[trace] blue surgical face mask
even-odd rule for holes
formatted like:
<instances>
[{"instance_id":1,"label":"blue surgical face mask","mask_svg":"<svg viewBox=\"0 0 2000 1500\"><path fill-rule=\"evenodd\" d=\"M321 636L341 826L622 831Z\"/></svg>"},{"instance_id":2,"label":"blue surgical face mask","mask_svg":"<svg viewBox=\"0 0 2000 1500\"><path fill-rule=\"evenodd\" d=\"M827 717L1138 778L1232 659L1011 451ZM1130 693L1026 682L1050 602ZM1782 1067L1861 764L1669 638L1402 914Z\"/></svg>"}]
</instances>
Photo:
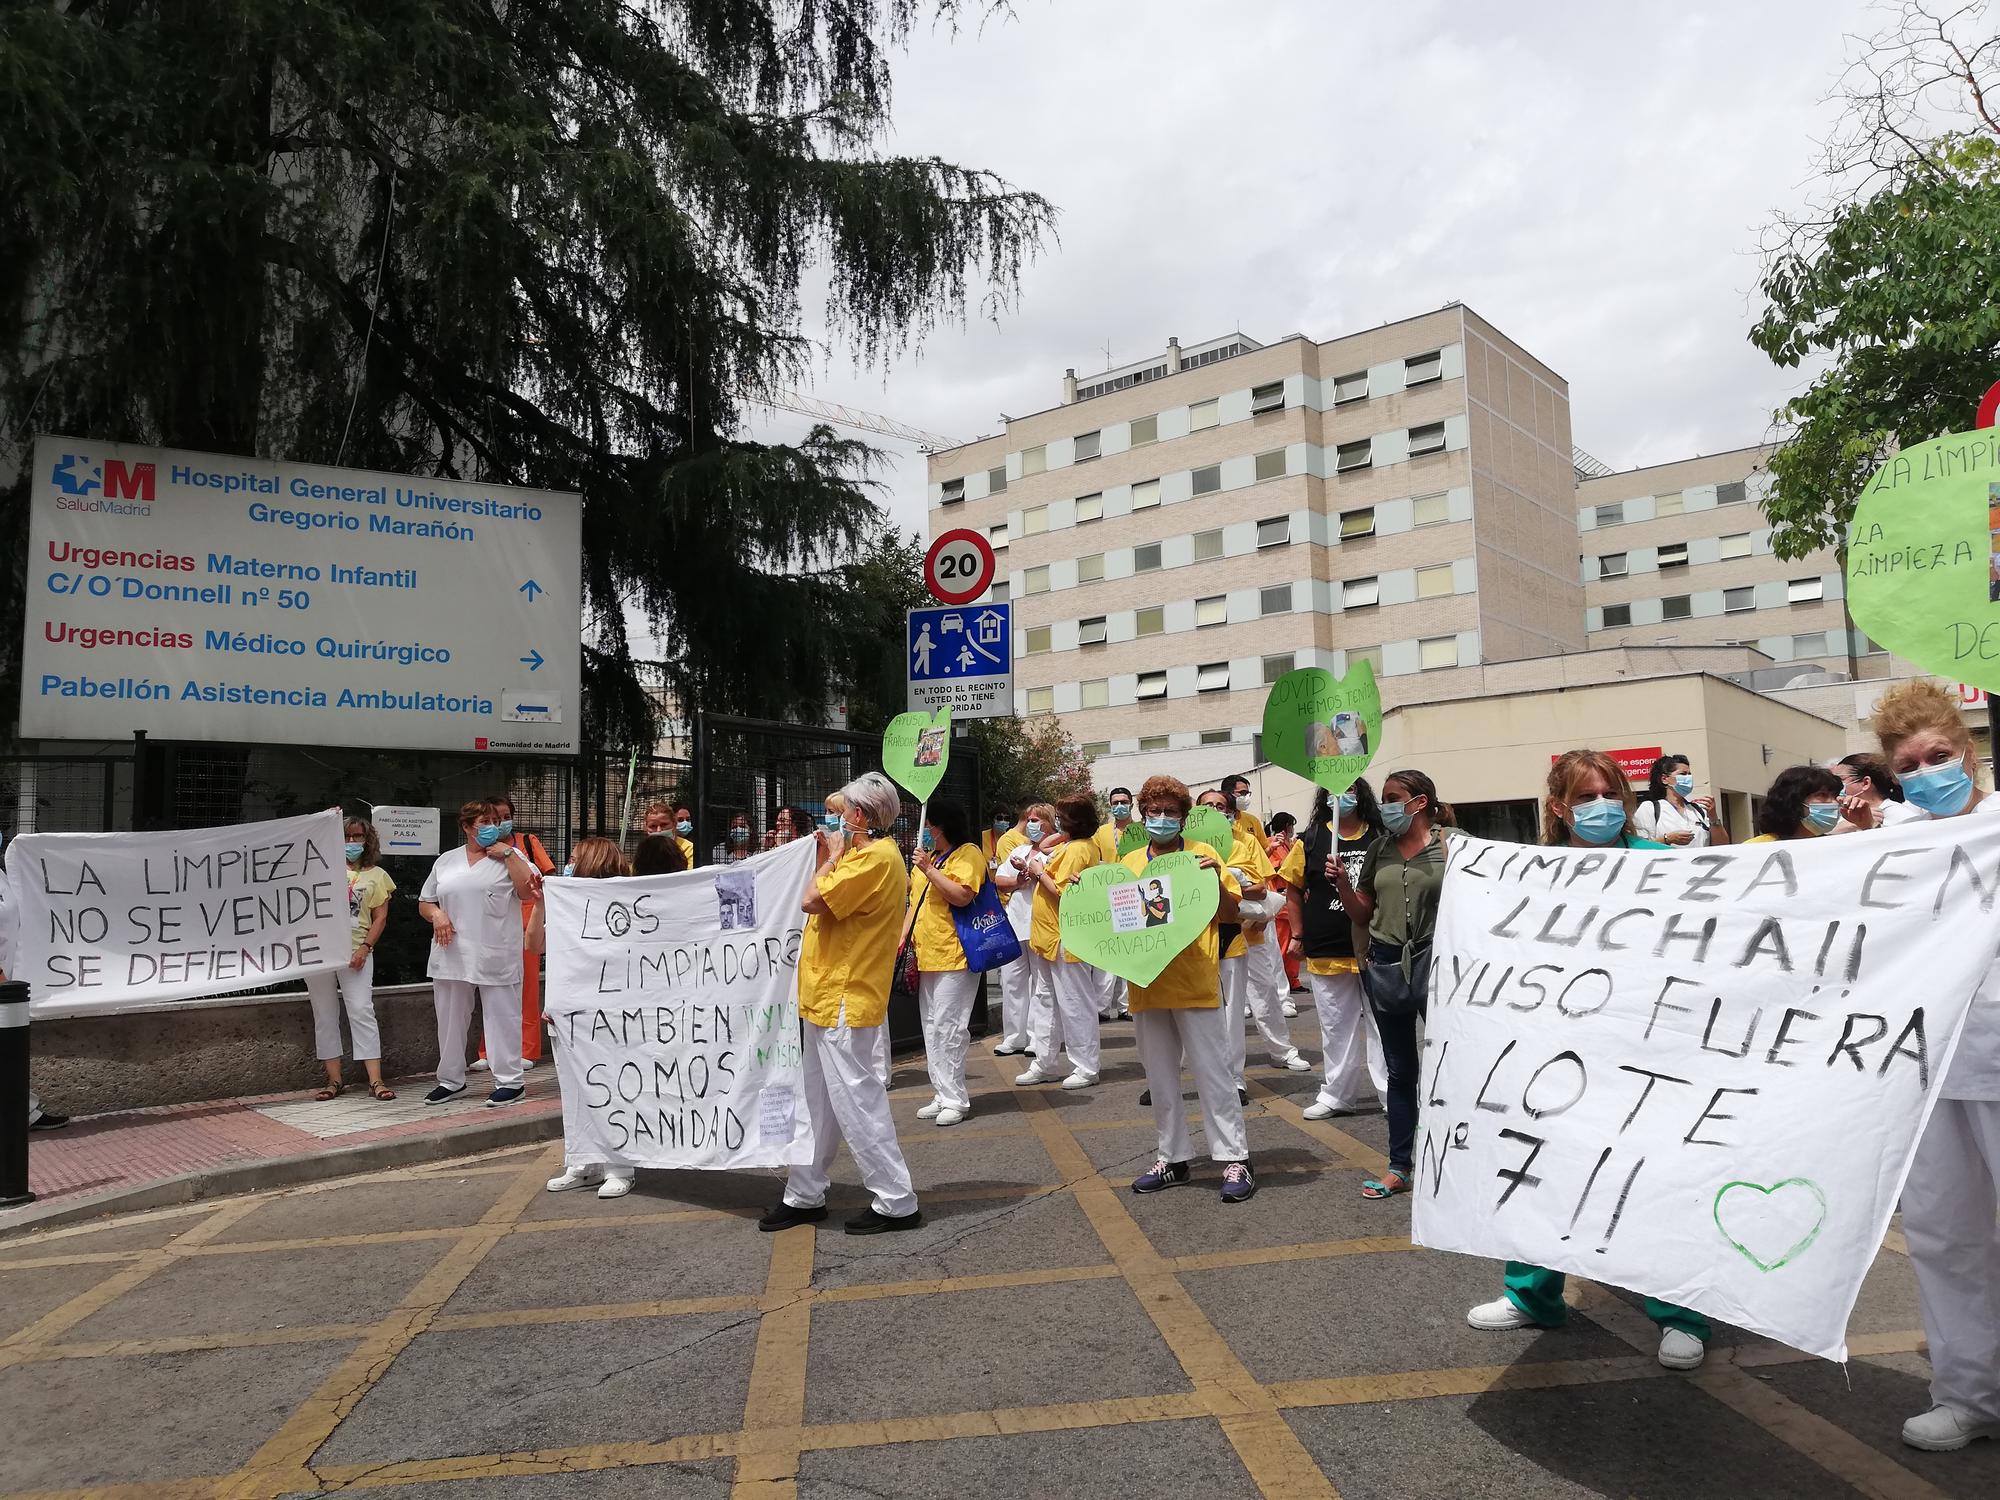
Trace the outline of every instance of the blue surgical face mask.
<instances>
[{"instance_id":1,"label":"blue surgical face mask","mask_svg":"<svg viewBox=\"0 0 2000 1500\"><path fill-rule=\"evenodd\" d=\"M514 825L512 819L506 819L497 824L498 836L504 838L512 836Z\"/></svg>"},{"instance_id":2,"label":"blue surgical face mask","mask_svg":"<svg viewBox=\"0 0 2000 1500\"><path fill-rule=\"evenodd\" d=\"M1032 842L1038 842L1043 835L1043 829L1040 820L1032 819L1025 822L1023 831L1027 839Z\"/></svg>"},{"instance_id":3,"label":"blue surgical face mask","mask_svg":"<svg viewBox=\"0 0 2000 1500\"><path fill-rule=\"evenodd\" d=\"M1339 813L1343 816L1356 810L1358 806L1358 794L1351 792L1344 792L1339 794L1336 800Z\"/></svg>"},{"instance_id":4,"label":"blue surgical face mask","mask_svg":"<svg viewBox=\"0 0 2000 1500\"><path fill-rule=\"evenodd\" d=\"M1907 799L1921 810L1935 817L1953 816L1962 811L1973 793L1974 783L1959 759L1943 765L1905 774L1900 779Z\"/></svg>"},{"instance_id":5,"label":"blue surgical face mask","mask_svg":"<svg viewBox=\"0 0 2000 1500\"><path fill-rule=\"evenodd\" d=\"M1579 803L1571 808L1571 825L1577 836L1587 844L1606 845L1617 839L1625 827L1626 813L1622 800L1603 797Z\"/></svg>"},{"instance_id":6,"label":"blue surgical face mask","mask_svg":"<svg viewBox=\"0 0 2000 1500\"><path fill-rule=\"evenodd\" d=\"M1811 803L1806 805L1804 811L1806 824L1817 833L1823 834L1829 832L1835 825L1839 817L1839 806L1834 803Z\"/></svg>"},{"instance_id":7,"label":"blue surgical face mask","mask_svg":"<svg viewBox=\"0 0 2000 1500\"><path fill-rule=\"evenodd\" d=\"M843 816L839 813L828 811L823 815L823 827L827 833L836 834L842 831L844 824Z\"/></svg>"},{"instance_id":8,"label":"blue surgical face mask","mask_svg":"<svg viewBox=\"0 0 2000 1500\"><path fill-rule=\"evenodd\" d=\"M996 816L993 821L993 828L996 833L1004 833L1013 826L1011 820L1003 816Z\"/></svg>"},{"instance_id":9,"label":"blue surgical face mask","mask_svg":"<svg viewBox=\"0 0 2000 1500\"><path fill-rule=\"evenodd\" d=\"M729 838L732 843L744 843L748 841L750 834L747 828L734 827L729 830Z\"/></svg>"},{"instance_id":10,"label":"blue surgical face mask","mask_svg":"<svg viewBox=\"0 0 2000 1500\"><path fill-rule=\"evenodd\" d=\"M1385 830L1391 835L1399 837L1408 831L1412 823L1412 815L1403 802L1381 802L1379 809Z\"/></svg>"},{"instance_id":11,"label":"blue surgical face mask","mask_svg":"<svg viewBox=\"0 0 2000 1500\"><path fill-rule=\"evenodd\" d=\"M922 830L920 842L921 847L924 851L929 852L935 850L935 840L931 829L927 827Z\"/></svg>"},{"instance_id":12,"label":"blue surgical face mask","mask_svg":"<svg viewBox=\"0 0 2000 1500\"><path fill-rule=\"evenodd\" d=\"M1674 789L1683 797L1690 796L1695 790L1695 779L1691 774L1683 773L1675 776L1673 781Z\"/></svg>"},{"instance_id":13,"label":"blue surgical face mask","mask_svg":"<svg viewBox=\"0 0 2000 1500\"><path fill-rule=\"evenodd\" d=\"M692 835L693 825L690 820L680 820L675 824L677 833L682 836Z\"/></svg>"},{"instance_id":14,"label":"blue surgical face mask","mask_svg":"<svg viewBox=\"0 0 2000 1500\"><path fill-rule=\"evenodd\" d=\"M1156 842L1165 842L1178 836L1182 828L1182 821L1178 816L1162 815L1148 815L1143 822L1150 839Z\"/></svg>"},{"instance_id":15,"label":"blue surgical face mask","mask_svg":"<svg viewBox=\"0 0 2000 1500\"><path fill-rule=\"evenodd\" d=\"M568 878L574 875L574 863L566 863L563 867L561 873L564 878Z\"/></svg>"},{"instance_id":16,"label":"blue surgical face mask","mask_svg":"<svg viewBox=\"0 0 2000 1500\"><path fill-rule=\"evenodd\" d=\"M1122 822L1130 820L1132 810L1130 802L1116 801L1110 804L1110 811L1113 818L1118 821Z\"/></svg>"},{"instance_id":17,"label":"blue surgical face mask","mask_svg":"<svg viewBox=\"0 0 2000 1500\"><path fill-rule=\"evenodd\" d=\"M498 842L501 836L500 828L492 823L476 827L475 840L481 848L491 848Z\"/></svg>"},{"instance_id":18,"label":"blue surgical face mask","mask_svg":"<svg viewBox=\"0 0 2000 1500\"><path fill-rule=\"evenodd\" d=\"M355 863L359 861L365 852L365 844L358 842L347 842L344 846L345 859L350 863Z\"/></svg>"}]
</instances>

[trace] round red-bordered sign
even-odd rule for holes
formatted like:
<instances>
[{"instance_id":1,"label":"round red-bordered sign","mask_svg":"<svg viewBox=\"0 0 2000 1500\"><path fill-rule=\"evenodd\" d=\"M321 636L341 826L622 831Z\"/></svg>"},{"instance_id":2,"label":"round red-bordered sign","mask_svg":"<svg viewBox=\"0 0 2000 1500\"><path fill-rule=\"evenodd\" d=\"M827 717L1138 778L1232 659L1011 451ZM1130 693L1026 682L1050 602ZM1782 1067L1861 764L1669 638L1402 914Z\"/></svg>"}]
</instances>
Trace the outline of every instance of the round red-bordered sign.
<instances>
[{"instance_id":1,"label":"round red-bordered sign","mask_svg":"<svg viewBox=\"0 0 2000 1500\"><path fill-rule=\"evenodd\" d=\"M976 599L991 586L997 567L994 551L985 536L971 529L959 528L940 534L931 545L924 560L924 583L931 595L947 605L963 605Z\"/></svg>"}]
</instances>

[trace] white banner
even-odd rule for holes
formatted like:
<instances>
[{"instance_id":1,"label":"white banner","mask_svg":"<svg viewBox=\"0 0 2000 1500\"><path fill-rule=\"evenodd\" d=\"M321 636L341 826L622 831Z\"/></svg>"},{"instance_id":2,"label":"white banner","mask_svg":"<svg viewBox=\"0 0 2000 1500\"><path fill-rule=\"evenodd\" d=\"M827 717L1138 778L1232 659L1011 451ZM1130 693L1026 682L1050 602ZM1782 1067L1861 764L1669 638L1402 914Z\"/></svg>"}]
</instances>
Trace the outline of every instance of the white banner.
<instances>
[{"instance_id":1,"label":"white banner","mask_svg":"<svg viewBox=\"0 0 2000 1500\"><path fill-rule=\"evenodd\" d=\"M1965 818L1842 837L1694 851L1574 850L1453 839L1440 910L1424 1056L1413 1239L1429 1247L1528 1262L1660 1297L1830 1359L1844 1359L1846 1321L1883 1236L1972 999L2000 951L2000 819Z\"/></svg>"},{"instance_id":2,"label":"white banner","mask_svg":"<svg viewBox=\"0 0 2000 1500\"><path fill-rule=\"evenodd\" d=\"M801 905L816 863L816 840L801 839L739 863L668 875L622 879L550 878L544 885L548 967L544 1006L554 1032L564 1111L566 1152L572 1162L703 1169L782 1166L811 1158L812 1138L801 1091L802 1051L797 999L798 960L805 920Z\"/></svg>"},{"instance_id":3,"label":"white banner","mask_svg":"<svg viewBox=\"0 0 2000 1500\"><path fill-rule=\"evenodd\" d=\"M291 981L347 960L350 931L341 818L331 810L304 816L209 829L131 833L24 833L6 848L6 867L16 929L13 978L28 981L36 1018L98 1013Z\"/></svg>"}]
</instances>

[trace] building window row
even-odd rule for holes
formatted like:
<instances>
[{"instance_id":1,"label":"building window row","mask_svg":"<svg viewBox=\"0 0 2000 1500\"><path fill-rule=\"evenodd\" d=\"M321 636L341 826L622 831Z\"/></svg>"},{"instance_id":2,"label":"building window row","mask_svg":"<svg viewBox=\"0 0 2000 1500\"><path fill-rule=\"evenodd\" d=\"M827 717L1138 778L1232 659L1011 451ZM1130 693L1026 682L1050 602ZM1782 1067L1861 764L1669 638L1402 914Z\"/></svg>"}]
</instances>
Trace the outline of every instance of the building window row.
<instances>
[{"instance_id":1,"label":"building window row","mask_svg":"<svg viewBox=\"0 0 2000 1500\"><path fill-rule=\"evenodd\" d=\"M1591 606L1586 609L1586 631L1619 629L1641 625L1818 603L1841 596L1841 582L1836 574L1766 582L1714 590L1673 594L1648 599Z\"/></svg>"},{"instance_id":2,"label":"building window row","mask_svg":"<svg viewBox=\"0 0 2000 1500\"><path fill-rule=\"evenodd\" d=\"M1682 491L1604 503L1579 511L1580 529L1601 529L1625 524L1671 517L1708 508L1743 504L1754 498L1749 481L1737 480L1710 486L1691 487Z\"/></svg>"},{"instance_id":3,"label":"building window row","mask_svg":"<svg viewBox=\"0 0 2000 1500\"><path fill-rule=\"evenodd\" d=\"M1477 663L1477 652L1467 636L1447 635L1330 652L1290 652L1196 663L1192 665L1029 688L1016 692L1019 711L1030 714L1083 711L1269 687L1301 665L1322 664L1343 675L1365 660L1379 676L1449 669Z\"/></svg>"},{"instance_id":4,"label":"building window row","mask_svg":"<svg viewBox=\"0 0 2000 1500\"><path fill-rule=\"evenodd\" d=\"M1664 571L1702 563L1738 560L1769 553L1769 531L1731 533L1716 537L1664 543L1652 548L1597 554L1593 570L1590 559L1584 558L1583 582L1618 579L1653 571Z\"/></svg>"}]
</instances>

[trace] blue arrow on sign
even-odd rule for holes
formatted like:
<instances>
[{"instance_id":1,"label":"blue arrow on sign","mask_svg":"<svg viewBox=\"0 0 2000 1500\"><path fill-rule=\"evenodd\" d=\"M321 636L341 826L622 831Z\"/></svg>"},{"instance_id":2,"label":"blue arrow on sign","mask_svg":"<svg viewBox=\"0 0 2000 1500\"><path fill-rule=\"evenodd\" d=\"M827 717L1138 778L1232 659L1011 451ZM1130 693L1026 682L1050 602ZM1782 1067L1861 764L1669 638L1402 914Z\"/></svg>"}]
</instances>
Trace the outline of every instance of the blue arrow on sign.
<instances>
[{"instance_id":1,"label":"blue arrow on sign","mask_svg":"<svg viewBox=\"0 0 2000 1500\"><path fill-rule=\"evenodd\" d=\"M529 578L517 591L528 594L531 603L538 593L546 591L534 580Z\"/></svg>"},{"instance_id":2,"label":"blue arrow on sign","mask_svg":"<svg viewBox=\"0 0 2000 1500\"><path fill-rule=\"evenodd\" d=\"M538 669L544 663L544 659L537 649L531 648L530 654L517 659L527 665L531 672Z\"/></svg>"}]
</instances>

